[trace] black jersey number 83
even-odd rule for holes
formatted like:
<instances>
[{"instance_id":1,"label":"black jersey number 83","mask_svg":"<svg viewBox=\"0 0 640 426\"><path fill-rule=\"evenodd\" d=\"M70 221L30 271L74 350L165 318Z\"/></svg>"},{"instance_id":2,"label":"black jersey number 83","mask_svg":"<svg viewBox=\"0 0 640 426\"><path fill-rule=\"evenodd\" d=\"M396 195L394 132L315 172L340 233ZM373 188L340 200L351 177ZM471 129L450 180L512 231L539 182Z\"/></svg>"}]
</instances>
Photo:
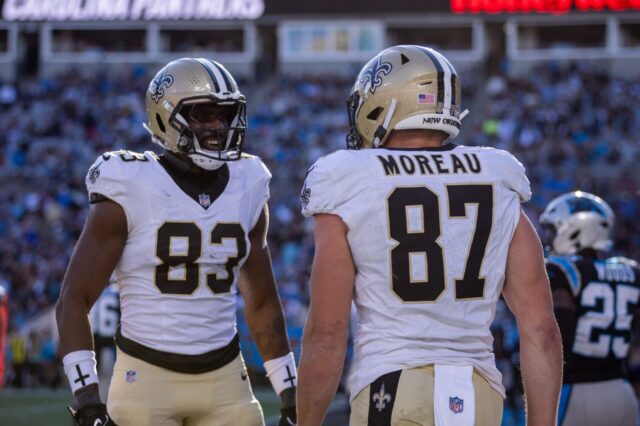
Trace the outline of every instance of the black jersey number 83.
<instances>
[{"instance_id":1,"label":"black jersey number 83","mask_svg":"<svg viewBox=\"0 0 640 426\"><path fill-rule=\"evenodd\" d=\"M198 260L201 256L203 243L202 232L196 224L191 222L168 222L159 227L157 235L156 256L163 262L155 267L155 282L160 291L165 294L192 294L199 285L200 267ZM235 268L247 253L247 244L245 238L245 231L239 223L218 223L213 228L209 236L209 244L216 245L223 244L223 239L235 239L237 251L235 256L228 257L225 266L227 274L226 278L221 278L215 273L206 274L206 284L213 293L228 293L235 279ZM179 253L172 252L172 239L185 239L186 250ZM170 278L169 273L171 268L183 266L184 272L181 278Z\"/></svg>"}]
</instances>

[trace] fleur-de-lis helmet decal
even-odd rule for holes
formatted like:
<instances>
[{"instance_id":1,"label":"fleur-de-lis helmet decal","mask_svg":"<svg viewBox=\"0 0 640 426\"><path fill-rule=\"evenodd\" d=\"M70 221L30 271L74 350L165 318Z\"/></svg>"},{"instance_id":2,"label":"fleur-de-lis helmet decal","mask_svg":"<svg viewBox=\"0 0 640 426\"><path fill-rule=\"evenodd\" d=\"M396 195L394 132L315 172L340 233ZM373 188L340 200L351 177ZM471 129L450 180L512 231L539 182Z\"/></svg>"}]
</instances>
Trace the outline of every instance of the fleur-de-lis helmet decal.
<instances>
[{"instance_id":1,"label":"fleur-de-lis helmet decal","mask_svg":"<svg viewBox=\"0 0 640 426\"><path fill-rule=\"evenodd\" d=\"M365 87L365 91L368 91L373 94L377 90L375 89L383 84L383 76L388 75L392 69L392 64L389 62L381 62L381 58L377 56L361 74L360 83Z\"/></svg>"},{"instance_id":2,"label":"fleur-de-lis helmet decal","mask_svg":"<svg viewBox=\"0 0 640 426\"><path fill-rule=\"evenodd\" d=\"M151 98L155 101L156 105L164 95L164 89L169 88L173 83L173 76L169 74L165 71L157 75L152 81L150 89L151 93Z\"/></svg>"}]
</instances>

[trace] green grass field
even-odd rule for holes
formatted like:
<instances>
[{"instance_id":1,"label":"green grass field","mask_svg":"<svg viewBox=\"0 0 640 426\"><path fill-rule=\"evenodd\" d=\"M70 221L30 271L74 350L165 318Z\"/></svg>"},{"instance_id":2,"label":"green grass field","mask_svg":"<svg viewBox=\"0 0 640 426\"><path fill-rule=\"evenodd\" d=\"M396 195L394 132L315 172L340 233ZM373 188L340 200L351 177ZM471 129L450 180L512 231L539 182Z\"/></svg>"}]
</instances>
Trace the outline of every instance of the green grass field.
<instances>
[{"instance_id":1,"label":"green grass field","mask_svg":"<svg viewBox=\"0 0 640 426\"><path fill-rule=\"evenodd\" d=\"M71 418L65 407L71 403L70 393L68 389L53 391L45 389L29 390L14 390L10 389L0 391L0 426L29 426L36 425L59 426L72 426ZM279 414L279 400L271 388L258 388L253 391L261 402L268 424L273 422Z\"/></svg>"}]
</instances>

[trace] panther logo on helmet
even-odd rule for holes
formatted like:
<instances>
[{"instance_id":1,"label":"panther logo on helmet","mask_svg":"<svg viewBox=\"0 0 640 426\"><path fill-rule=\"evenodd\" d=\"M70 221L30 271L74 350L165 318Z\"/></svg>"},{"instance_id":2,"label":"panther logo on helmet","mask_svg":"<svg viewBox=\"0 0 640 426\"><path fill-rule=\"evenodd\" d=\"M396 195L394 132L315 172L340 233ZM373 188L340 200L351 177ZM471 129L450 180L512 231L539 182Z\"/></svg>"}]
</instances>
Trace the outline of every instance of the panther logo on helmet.
<instances>
[{"instance_id":1,"label":"panther logo on helmet","mask_svg":"<svg viewBox=\"0 0 640 426\"><path fill-rule=\"evenodd\" d=\"M360 82L365 88L365 93L368 86L368 91L373 94L375 93L377 87L381 86L383 82L383 76L388 75L392 69L392 64L388 62L381 62L381 58L379 56L371 62L370 66L363 71L360 78Z\"/></svg>"},{"instance_id":2,"label":"panther logo on helmet","mask_svg":"<svg viewBox=\"0 0 640 426\"><path fill-rule=\"evenodd\" d=\"M164 89L170 87L173 83L173 76L168 74L164 71L156 76L153 80L150 88L151 92L151 97L157 104L164 95Z\"/></svg>"},{"instance_id":3,"label":"panther logo on helmet","mask_svg":"<svg viewBox=\"0 0 640 426\"><path fill-rule=\"evenodd\" d=\"M540 216L539 223L550 226L554 234L551 244L555 254L562 255L574 254L584 249L590 249L606 251L610 250L612 246L612 233L615 220L615 216L611 208L604 200L592 194L580 191L574 191L560 196L551 201Z\"/></svg>"}]
</instances>

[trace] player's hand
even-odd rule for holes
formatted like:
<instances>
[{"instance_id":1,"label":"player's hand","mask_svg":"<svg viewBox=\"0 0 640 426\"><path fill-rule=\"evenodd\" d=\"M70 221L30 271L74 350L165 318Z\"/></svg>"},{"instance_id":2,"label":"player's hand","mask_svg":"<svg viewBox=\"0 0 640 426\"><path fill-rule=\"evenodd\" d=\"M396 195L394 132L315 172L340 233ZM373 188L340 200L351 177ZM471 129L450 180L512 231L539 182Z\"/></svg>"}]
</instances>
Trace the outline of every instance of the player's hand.
<instances>
[{"instance_id":1,"label":"player's hand","mask_svg":"<svg viewBox=\"0 0 640 426\"><path fill-rule=\"evenodd\" d=\"M292 407L281 408L281 414L278 426L296 426L297 422L296 406L290 406Z\"/></svg>"},{"instance_id":2,"label":"player's hand","mask_svg":"<svg viewBox=\"0 0 640 426\"><path fill-rule=\"evenodd\" d=\"M109 416L105 404L96 404L94 405L88 405L80 408L77 411L70 407L68 408L77 426L118 426Z\"/></svg>"}]
</instances>

